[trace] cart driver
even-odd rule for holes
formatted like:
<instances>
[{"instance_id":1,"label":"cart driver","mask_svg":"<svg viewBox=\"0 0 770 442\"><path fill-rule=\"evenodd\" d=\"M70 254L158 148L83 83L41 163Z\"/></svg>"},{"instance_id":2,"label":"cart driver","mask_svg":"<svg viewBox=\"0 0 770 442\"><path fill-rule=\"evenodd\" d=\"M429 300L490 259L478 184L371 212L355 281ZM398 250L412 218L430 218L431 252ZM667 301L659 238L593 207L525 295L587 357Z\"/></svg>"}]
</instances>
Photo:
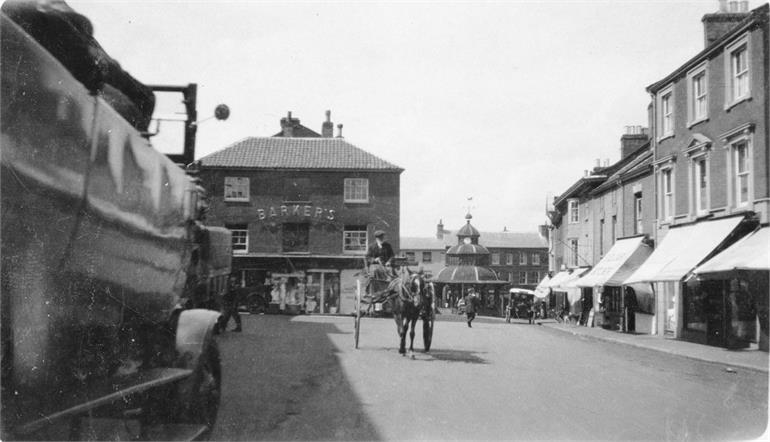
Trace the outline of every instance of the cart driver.
<instances>
[{"instance_id":1,"label":"cart driver","mask_svg":"<svg viewBox=\"0 0 770 442\"><path fill-rule=\"evenodd\" d=\"M366 255L370 273L375 280L388 280L395 276L392 268L394 255L392 247L385 239L385 232L381 230L377 230L374 234L375 238L375 243L370 246Z\"/></svg>"}]
</instances>

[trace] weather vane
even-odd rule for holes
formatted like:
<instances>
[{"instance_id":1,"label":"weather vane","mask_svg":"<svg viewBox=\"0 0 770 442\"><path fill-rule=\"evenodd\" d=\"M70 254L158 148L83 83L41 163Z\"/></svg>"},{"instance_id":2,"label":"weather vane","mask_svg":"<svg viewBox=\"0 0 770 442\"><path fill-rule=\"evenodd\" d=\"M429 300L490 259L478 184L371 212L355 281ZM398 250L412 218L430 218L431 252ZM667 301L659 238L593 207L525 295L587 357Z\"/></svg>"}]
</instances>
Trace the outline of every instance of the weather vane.
<instances>
[{"instance_id":1,"label":"weather vane","mask_svg":"<svg viewBox=\"0 0 770 442\"><path fill-rule=\"evenodd\" d=\"M470 196L466 198L467 202L467 214L470 214L471 210L472 209L476 208L476 207L472 205L473 197L474 196Z\"/></svg>"}]
</instances>

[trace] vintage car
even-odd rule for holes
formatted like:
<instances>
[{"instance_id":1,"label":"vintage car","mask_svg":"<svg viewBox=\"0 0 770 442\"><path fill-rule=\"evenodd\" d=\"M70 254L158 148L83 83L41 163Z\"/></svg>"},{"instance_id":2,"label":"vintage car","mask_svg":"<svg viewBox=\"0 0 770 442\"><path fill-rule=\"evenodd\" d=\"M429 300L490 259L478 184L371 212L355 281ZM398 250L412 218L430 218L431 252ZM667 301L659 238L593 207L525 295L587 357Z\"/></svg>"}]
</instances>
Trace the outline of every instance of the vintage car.
<instances>
[{"instance_id":1,"label":"vintage car","mask_svg":"<svg viewBox=\"0 0 770 442\"><path fill-rule=\"evenodd\" d=\"M16 439L146 439L150 440L195 439L211 431L218 412L221 377L220 358L213 332L219 313L197 307L212 302L209 295L222 287L229 271L230 237L226 229L205 227L201 218L201 190L184 170L152 147L146 137L102 96L99 81L88 85L26 30L28 23L8 18L17 2L7 2L0 17L2 86L0 121L2 129L0 182L2 237L2 319L2 440ZM39 2L56 7L60 2Z\"/></svg>"}]
</instances>

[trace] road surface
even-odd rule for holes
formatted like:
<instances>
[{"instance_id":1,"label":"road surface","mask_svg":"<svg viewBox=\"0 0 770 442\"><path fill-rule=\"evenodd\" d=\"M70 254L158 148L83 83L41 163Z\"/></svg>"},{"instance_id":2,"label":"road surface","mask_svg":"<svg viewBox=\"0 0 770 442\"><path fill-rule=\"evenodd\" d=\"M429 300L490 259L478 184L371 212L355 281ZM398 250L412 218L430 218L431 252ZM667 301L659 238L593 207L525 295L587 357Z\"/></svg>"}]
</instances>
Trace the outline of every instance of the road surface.
<instances>
[{"instance_id":1,"label":"road surface","mask_svg":"<svg viewBox=\"0 0 770 442\"><path fill-rule=\"evenodd\" d=\"M219 419L212 435L213 440L317 440L321 439L374 440L433 439L457 440L608 439L700 440L753 439L764 434L768 416L768 375L744 370L729 372L722 366L606 342L587 340L539 326L481 318L470 328L463 322L443 319L436 322L432 352L422 353L421 326L415 339L416 359L400 356L397 351L398 340L392 319L363 318L359 350L353 346L353 321L352 317L245 315L243 333L227 332L218 338L223 359L223 391Z\"/></svg>"}]
</instances>

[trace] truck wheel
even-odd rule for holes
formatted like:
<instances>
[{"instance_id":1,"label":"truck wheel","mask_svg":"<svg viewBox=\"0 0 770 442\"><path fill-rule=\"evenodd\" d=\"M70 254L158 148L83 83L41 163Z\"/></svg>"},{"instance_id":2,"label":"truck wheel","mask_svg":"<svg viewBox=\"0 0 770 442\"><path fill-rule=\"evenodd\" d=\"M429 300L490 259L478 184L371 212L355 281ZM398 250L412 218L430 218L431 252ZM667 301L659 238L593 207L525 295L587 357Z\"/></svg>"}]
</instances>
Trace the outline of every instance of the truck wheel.
<instances>
[{"instance_id":1,"label":"truck wheel","mask_svg":"<svg viewBox=\"0 0 770 442\"><path fill-rule=\"evenodd\" d=\"M205 425L211 430L216 420L220 403L221 385L221 363L217 344L215 340L210 339L203 352L192 367L185 367L195 370L190 377L179 384L175 400L177 413L173 418L174 422Z\"/></svg>"}]
</instances>

